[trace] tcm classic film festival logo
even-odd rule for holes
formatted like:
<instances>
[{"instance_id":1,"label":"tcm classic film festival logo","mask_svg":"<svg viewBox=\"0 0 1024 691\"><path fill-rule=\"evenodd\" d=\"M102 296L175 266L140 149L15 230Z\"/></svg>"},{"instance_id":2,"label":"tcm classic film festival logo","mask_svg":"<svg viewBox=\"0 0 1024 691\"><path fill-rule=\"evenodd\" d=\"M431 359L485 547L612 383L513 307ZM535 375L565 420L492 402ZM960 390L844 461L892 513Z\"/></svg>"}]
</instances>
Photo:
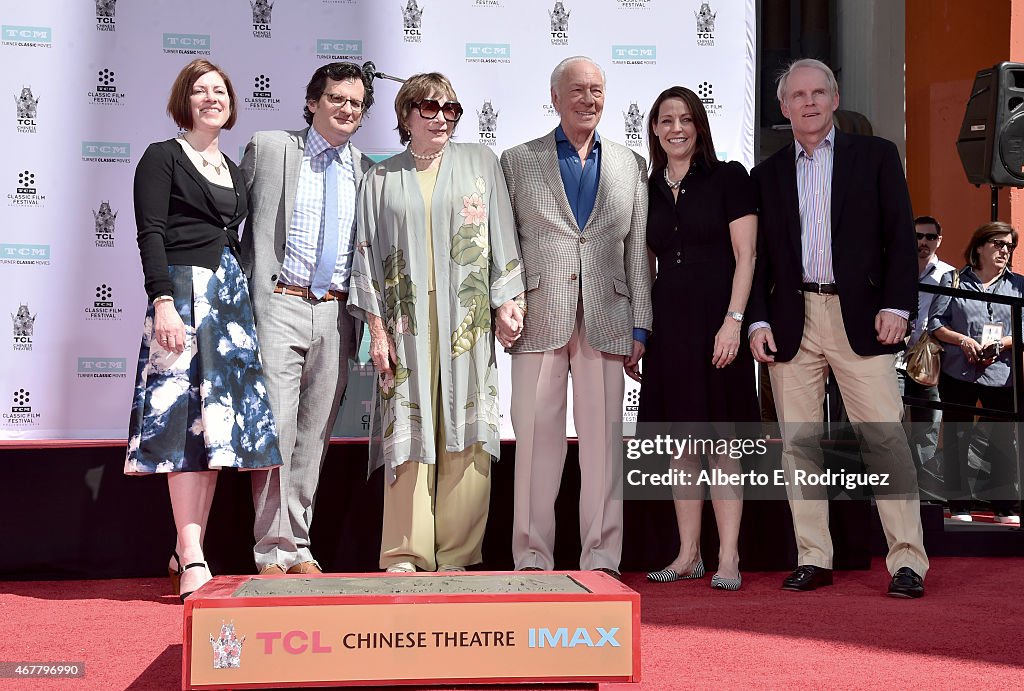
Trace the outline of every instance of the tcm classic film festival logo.
<instances>
[{"instance_id":1,"label":"tcm classic film festival logo","mask_svg":"<svg viewBox=\"0 0 1024 691\"><path fill-rule=\"evenodd\" d=\"M279 111L280 99L274 97L271 88L271 82L270 77L264 74L257 74L253 80L253 90L251 96L244 98L244 109L251 111Z\"/></svg>"},{"instance_id":2,"label":"tcm classic film festival logo","mask_svg":"<svg viewBox=\"0 0 1024 691\"><path fill-rule=\"evenodd\" d=\"M253 33L253 38L272 38L271 31L271 24L272 12L274 4L274 0L249 0L251 10Z\"/></svg>"},{"instance_id":3,"label":"tcm classic film festival logo","mask_svg":"<svg viewBox=\"0 0 1024 691\"><path fill-rule=\"evenodd\" d=\"M16 107L16 125L18 133L28 133L33 134L37 133L37 108L40 98L34 95L30 86L23 86L19 94L14 95Z\"/></svg>"},{"instance_id":4,"label":"tcm classic film festival logo","mask_svg":"<svg viewBox=\"0 0 1024 691\"><path fill-rule=\"evenodd\" d=\"M46 196L40 193L37 186L35 173L29 170L22 170L17 173L17 183L13 193L8 193L8 206L12 207L33 208L41 208L46 200Z\"/></svg>"},{"instance_id":5,"label":"tcm classic film festival logo","mask_svg":"<svg viewBox=\"0 0 1024 691\"><path fill-rule=\"evenodd\" d=\"M423 9L418 6L416 0L408 0L407 5L402 9L404 41L418 43L422 42L422 34L421 32Z\"/></svg>"},{"instance_id":6,"label":"tcm classic film festival logo","mask_svg":"<svg viewBox=\"0 0 1024 691\"><path fill-rule=\"evenodd\" d=\"M103 68L97 71L97 80L92 90L88 91L88 96L92 105L107 105L124 106L125 93L119 90L115 83L115 75L114 71L108 68Z\"/></svg>"},{"instance_id":7,"label":"tcm classic film festival logo","mask_svg":"<svg viewBox=\"0 0 1024 691\"><path fill-rule=\"evenodd\" d=\"M497 139L497 124L499 111L495 110L490 100L486 100L479 111L477 109L478 127L480 143L492 147L496 146Z\"/></svg>"},{"instance_id":8,"label":"tcm classic film festival logo","mask_svg":"<svg viewBox=\"0 0 1024 691\"><path fill-rule=\"evenodd\" d=\"M95 246L102 248L114 247L115 235L115 224L117 216L117 211L112 210L109 201L101 201L98 209L93 210L95 241Z\"/></svg>"},{"instance_id":9,"label":"tcm classic film festival logo","mask_svg":"<svg viewBox=\"0 0 1024 691\"><path fill-rule=\"evenodd\" d=\"M88 321L116 321L122 318L122 308L117 307L114 301L113 288L107 284L103 283L95 287L94 296L95 298L91 305L84 308L84 312Z\"/></svg>"},{"instance_id":10,"label":"tcm classic film festival logo","mask_svg":"<svg viewBox=\"0 0 1024 691\"><path fill-rule=\"evenodd\" d=\"M720 116L722 112L722 105L717 103L714 98L713 85L711 82L705 81L698 84L697 93L709 116L714 117Z\"/></svg>"},{"instance_id":11,"label":"tcm classic film festival logo","mask_svg":"<svg viewBox=\"0 0 1024 691\"><path fill-rule=\"evenodd\" d=\"M2 415L3 426L8 429L22 429L38 427L40 423L41 413L32 410L30 391L22 388L13 391L10 399L11 407L5 410Z\"/></svg>"},{"instance_id":12,"label":"tcm classic film festival logo","mask_svg":"<svg viewBox=\"0 0 1024 691\"><path fill-rule=\"evenodd\" d=\"M563 2L554 2L554 8L548 11L550 26L551 45L568 45L569 41L569 19L570 13L564 6Z\"/></svg>"},{"instance_id":13,"label":"tcm classic film festival logo","mask_svg":"<svg viewBox=\"0 0 1024 691\"><path fill-rule=\"evenodd\" d=\"M617 0L618 7L621 9L637 9L644 10L649 9L651 0Z\"/></svg>"},{"instance_id":14,"label":"tcm classic film festival logo","mask_svg":"<svg viewBox=\"0 0 1024 691\"><path fill-rule=\"evenodd\" d=\"M117 0L95 0L96 26L96 31L116 31L116 26L115 13Z\"/></svg>"},{"instance_id":15,"label":"tcm classic film festival logo","mask_svg":"<svg viewBox=\"0 0 1024 691\"><path fill-rule=\"evenodd\" d=\"M629 146L635 148L642 148L644 113L641 111L637 102L633 101L629 105L627 110L623 112L624 124L624 131L625 143Z\"/></svg>"},{"instance_id":16,"label":"tcm classic film festival logo","mask_svg":"<svg viewBox=\"0 0 1024 691\"><path fill-rule=\"evenodd\" d=\"M316 42L316 56L318 60L341 61L363 61L363 41L358 39L348 39L318 38Z\"/></svg>"},{"instance_id":17,"label":"tcm classic film festival logo","mask_svg":"<svg viewBox=\"0 0 1024 691\"><path fill-rule=\"evenodd\" d=\"M697 45L711 47L715 45L715 23L718 12L713 12L708 2L702 2L698 10L693 11L696 19Z\"/></svg>"},{"instance_id":18,"label":"tcm classic film festival logo","mask_svg":"<svg viewBox=\"0 0 1024 691\"><path fill-rule=\"evenodd\" d=\"M29 47L48 48L52 47L52 30L48 27L34 26L0 25L0 45L19 47Z\"/></svg>"},{"instance_id":19,"label":"tcm classic film festival logo","mask_svg":"<svg viewBox=\"0 0 1024 691\"><path fill-rule=\"evenodd\" d=\"M27 303L20 303L16 312L11 314L13 333L12 349L16 351L31 351L33 347L33 338L34 326L37 315L32 313Z\"/></svg>"}]
</instances>

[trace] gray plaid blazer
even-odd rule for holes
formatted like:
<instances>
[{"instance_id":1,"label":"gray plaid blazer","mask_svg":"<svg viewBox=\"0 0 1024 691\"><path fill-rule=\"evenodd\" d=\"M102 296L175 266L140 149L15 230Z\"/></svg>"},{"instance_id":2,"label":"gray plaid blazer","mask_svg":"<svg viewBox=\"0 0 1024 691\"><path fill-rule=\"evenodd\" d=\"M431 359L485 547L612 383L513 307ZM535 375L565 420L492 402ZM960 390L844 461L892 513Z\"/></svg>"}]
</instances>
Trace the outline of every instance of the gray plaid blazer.
<instances>
[{"instance_id":1,"label":"gray plaid blazer","mask_svg":"<svg viewBox=\"0 0 1024 691\"><path fill-rule=\"evenodd\" d=\"M652 329L652 314L646 244L648 189L643 158L623 146L602 138L600 178L595 206L582 232L575 221L561 180L554 132L504 151L500 160L510 195L520 241L527 286L527 313L522 336L509 351L514 353L550 351L566 345L573 331L578 301L582 293L584 322L591 347L610 354L627 355L632 353L633 328Z\"/></svg>"}]
</instances>

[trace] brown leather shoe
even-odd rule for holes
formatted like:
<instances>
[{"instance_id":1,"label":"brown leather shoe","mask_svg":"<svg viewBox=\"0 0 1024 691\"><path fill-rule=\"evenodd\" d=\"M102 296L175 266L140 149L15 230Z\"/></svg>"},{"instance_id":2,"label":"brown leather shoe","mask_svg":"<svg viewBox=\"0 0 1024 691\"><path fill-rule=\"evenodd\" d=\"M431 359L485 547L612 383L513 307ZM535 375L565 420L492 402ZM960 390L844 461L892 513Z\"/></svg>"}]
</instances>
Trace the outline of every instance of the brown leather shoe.
<instances>
[{"instance_id":1,"label":"brown leather shoe","mask_svg":"<svg viewBox=\"0 0 1024 691\"><path fill-rule=\"evenodd\" d=\"M259 575L263 576L266 575L282 575L286 573L284 568L278 564L275 563L262 567L259 572Z\"/></svg>"},{"instance_id":2,"label":"brown leather shoe","mask_svg":"<svg viewBox=\"0 0 1024 691\"><path fill-rule=\"evenodd\" d=\"M322 574L322 571L319 565L316 561L305 561L291 566L287 571L288 574Z\"/></svg>"}]
</instances>

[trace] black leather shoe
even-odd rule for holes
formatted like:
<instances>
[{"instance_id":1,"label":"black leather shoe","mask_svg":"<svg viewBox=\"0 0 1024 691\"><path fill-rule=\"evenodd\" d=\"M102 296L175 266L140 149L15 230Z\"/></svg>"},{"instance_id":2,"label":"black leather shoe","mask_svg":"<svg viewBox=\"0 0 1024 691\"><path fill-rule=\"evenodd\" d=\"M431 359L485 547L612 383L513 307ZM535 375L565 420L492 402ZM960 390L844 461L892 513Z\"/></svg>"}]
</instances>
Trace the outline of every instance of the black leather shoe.
<instances>
[{"instance_id":1,"label":"black leather shoe","mask_svg":"<svg viewBox=\"0 0 1024 691\"><path fill-rule=\"evenodd\" d=\"M523 567L518 571L542 571L544 570L540 567L532 566L526 566L528 567Z\"/></svg>"},{"instance_id":2,"label":"black leather shoe","mask_svg":"<svg viewBox=\"0 0 1024 691\"><path fill-rule=\"evenodd\" d=\"M605 567L601 567L592 570L602 572L606 574L619 581L622 581L621 573L617 570Z\"/></svg>"},{"instance_id":3,"label":"black leather shoe","mask_svg":"<svg viewBox=\"0 0 1024 691\"><path fill-rule=\"evenodd\" d=\"M783 582L782 589L793 591L811 591L823 586L829 586L833 584L833 570L810 565L800 565Z\"/></svg>"},{"instance_id":4,"label":"black leather shoe","mask_svg":"<svg viewBox=\"0 0 1024 691\"><path fill-rule=\"evenodd\" d=\"M922 577L909 567L900 567L892 577L888 590L888 596L902 598L919 598L923 596L925 591Z\"/></svg>"}]
</instances>

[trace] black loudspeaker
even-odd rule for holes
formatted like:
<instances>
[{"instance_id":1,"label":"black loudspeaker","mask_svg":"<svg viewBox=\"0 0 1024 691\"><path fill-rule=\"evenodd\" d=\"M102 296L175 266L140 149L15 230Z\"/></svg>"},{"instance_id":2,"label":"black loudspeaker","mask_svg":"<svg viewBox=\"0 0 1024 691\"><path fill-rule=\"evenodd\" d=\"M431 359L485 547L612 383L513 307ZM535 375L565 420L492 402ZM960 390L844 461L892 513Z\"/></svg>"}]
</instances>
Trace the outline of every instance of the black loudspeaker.
<instances>
[{"instance_id":1,"label":"black loudspeaker","mask_svg":"<svg viewBox=\"0 0 1024 691\"><path fill-rule=\"evenodd\" d=\"M957 142L957 150L969 182L978 185L1024 187L1024 63L1004 62L977 72Z\"/></svg>"}]
</instances>

